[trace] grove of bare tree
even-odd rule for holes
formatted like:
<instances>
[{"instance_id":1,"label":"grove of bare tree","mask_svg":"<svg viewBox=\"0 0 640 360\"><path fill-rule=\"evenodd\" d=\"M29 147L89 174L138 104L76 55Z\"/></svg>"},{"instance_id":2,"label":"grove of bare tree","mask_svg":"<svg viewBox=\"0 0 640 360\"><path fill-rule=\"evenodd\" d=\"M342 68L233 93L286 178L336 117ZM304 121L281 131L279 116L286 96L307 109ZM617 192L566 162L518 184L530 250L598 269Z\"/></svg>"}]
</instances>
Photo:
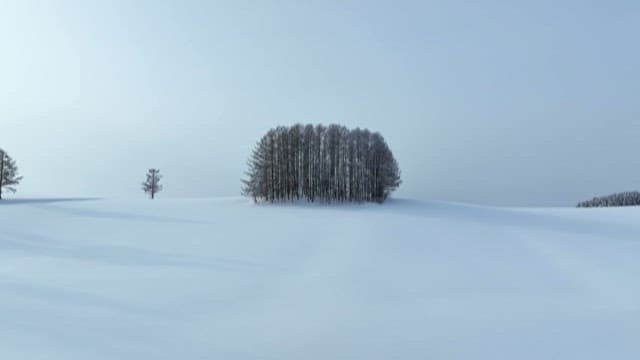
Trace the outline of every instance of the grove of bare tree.
<instances>
[{"instance_id":1,"label":"grove of bare tree","mask_svg":"<svg viewBox=\"0 0 640 360\"><path fill-rule=\"evenodd\" d=\"M256 201L288 201L302 199L325 202L361 202L368 201L383 202L401 183L398 164L384 139L379 133L359 128L351 130L339 125L305 125L298 124L288 127L282 126L269 130L257 144L248 162L247 179L243 180L243 194L252 197Z\"/></svg>"}]
</instances>

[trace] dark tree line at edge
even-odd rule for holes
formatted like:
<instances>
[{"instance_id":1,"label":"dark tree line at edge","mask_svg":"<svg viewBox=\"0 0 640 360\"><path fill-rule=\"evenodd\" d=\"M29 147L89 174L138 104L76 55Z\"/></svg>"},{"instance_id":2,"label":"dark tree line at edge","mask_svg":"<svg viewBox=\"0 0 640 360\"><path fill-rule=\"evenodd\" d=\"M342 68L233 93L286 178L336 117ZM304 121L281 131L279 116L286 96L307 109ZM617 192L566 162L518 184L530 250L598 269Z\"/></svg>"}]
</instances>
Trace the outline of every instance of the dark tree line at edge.
<instances>
[{"instance_id":1,"label":"dark tree line at edge","mask_svg":"<svg viewBox=\"0 0 640 360\"><path fill-rule=\"evenodd\" d=\"M640 205L640 192L636 191L631 191L629 192L624 192L612 194L607 196L597 197L587 201L581 202L576 207L602 207L625 206L636 206Z\"/></svg>"},{"instance_id":2,"label":"dark tree line at edge","mask_svg":"<svg viewBox=\"0 0 640 360\"><path fill-rule=\"evenodd\" d=\"M324 202L360 202L369 201L382 202L401 184L399 167L384 139L379 133L359 128L351 130L339 125L305 125L297 124L289 127L281 126L270 130L258 142L248 162L247 179L243 180L243 195L254 197L254 201L289 201L301 199Z\"/></svg>"}]
</instances>

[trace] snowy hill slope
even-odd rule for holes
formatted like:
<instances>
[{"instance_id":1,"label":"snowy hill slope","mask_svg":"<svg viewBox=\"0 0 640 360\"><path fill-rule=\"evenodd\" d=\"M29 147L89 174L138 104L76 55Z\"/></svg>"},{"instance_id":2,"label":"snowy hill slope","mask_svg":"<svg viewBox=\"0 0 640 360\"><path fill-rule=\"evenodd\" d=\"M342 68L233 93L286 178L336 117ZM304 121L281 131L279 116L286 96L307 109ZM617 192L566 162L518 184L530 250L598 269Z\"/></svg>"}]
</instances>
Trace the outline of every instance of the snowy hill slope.
<instances>
[{"instance_id":1,"label":"snowy hill slope","mask_svg":"<svg viewBox=\"0 0 640 360\"><path fill-rule=\"evenodd\" d=\"M507 359L636 359L640 357L640 208L606 209L507 209L393 199L385 205L342 206L267 205L258 207L243 199L174 200L2 201L0 207L0 359Z\"/></svg>"}]
</instances>

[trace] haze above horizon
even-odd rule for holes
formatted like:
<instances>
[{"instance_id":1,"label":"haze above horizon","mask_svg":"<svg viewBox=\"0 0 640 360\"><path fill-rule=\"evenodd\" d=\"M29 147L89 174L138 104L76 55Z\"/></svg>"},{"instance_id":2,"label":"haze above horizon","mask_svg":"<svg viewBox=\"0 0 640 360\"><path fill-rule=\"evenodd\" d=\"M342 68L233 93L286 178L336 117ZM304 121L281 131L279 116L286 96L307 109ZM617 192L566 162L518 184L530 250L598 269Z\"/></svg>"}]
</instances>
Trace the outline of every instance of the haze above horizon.
<instances>
[{"instance_id":1,"label":"haze above horizon","mask_svg":"<svg viewBox=\"0 0 640 360\"><path fill-rule=\"evenodd\" d=\"M248 157L255 143L271 127L296 123L340 123L350 128L361 127L382 133L399 163L403 182L395 196L494 205L548 206L571 205L594 196L640 188L640 160L636 154L640 130L640 48L635 45L640 31L640 3L633 1L475 1L429 1L401 2L328 1L307 3L272 1L247 2L149 1L118 3L110 1L71 2L7 1L0 6L0 146L16 160L24 179L18 189L20 196L67 196L144 197L140 185L148 168L157 167L165 174L163 197L238 196Z\"/></svg>"}]
</instances>

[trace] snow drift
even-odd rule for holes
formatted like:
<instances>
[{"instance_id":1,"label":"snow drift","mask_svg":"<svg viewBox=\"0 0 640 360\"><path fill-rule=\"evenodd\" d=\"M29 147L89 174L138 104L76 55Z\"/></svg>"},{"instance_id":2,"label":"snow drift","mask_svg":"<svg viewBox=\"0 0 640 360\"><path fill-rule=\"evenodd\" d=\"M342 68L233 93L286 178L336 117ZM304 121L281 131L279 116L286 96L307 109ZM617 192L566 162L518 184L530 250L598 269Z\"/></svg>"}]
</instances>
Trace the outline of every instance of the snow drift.
<instances>
[{"instance_id":1,"label":"snow drift","mask_svg":"<svg viewBox=\"0 0 640 360\"><path fill-rule=\"evenodd\" d=\"M8 359L450 359L638 359L640 349L640 209L509 209L391 199L387 204L358 206L254 205L243 199L130 201L126 200L67 201L25 200L0 202L0 358Z\"/></svg>"}]
</instances>

